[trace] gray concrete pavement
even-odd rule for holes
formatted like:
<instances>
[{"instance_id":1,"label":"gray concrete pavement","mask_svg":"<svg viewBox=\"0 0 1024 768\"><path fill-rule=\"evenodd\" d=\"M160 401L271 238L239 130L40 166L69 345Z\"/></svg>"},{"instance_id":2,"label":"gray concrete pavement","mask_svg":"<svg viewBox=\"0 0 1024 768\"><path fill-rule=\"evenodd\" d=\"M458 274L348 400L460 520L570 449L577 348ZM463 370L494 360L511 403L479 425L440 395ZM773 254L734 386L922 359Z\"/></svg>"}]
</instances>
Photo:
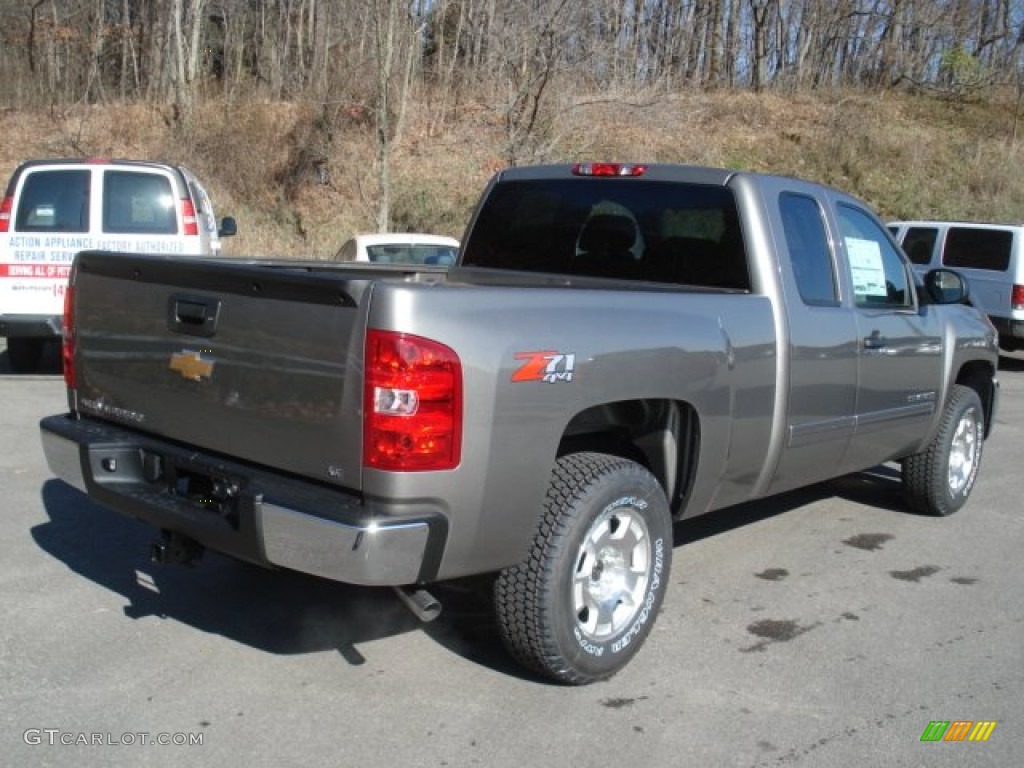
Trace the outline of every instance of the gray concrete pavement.
<instances>
[{"instance_id":1,"label":"gray concrete pavement","mask_svg":"<svg viewBox=\"0 0 1024 768\"><path fill-rule=\"evenodd\" d=\"M0 764L24 766L248 765L253 766L685 766L1017 766L1024 751L1024 426L1024 358L1003 358L1001 408L995 435L986 448L981 476L968 507L949 519L921 518L904 511L893 474L882 469L678 525L672 587L647 646L626 670L608 682L576 690L552 686L523 676L502 651L485 605L470 583L442 590L446 613L432 625L418 624L387 590L354 589L295 574L266 572L211 554L195 569L153 567L146 559L151 529L103 510L48 474L39 446L37 420L64 408L64 386L56 375L12 376L0 354L0 510ZM921 743L921 736L931 720L997 721L987 743ZM199 737L202 745L149 744Z\"/></svg>"}]
</instances>

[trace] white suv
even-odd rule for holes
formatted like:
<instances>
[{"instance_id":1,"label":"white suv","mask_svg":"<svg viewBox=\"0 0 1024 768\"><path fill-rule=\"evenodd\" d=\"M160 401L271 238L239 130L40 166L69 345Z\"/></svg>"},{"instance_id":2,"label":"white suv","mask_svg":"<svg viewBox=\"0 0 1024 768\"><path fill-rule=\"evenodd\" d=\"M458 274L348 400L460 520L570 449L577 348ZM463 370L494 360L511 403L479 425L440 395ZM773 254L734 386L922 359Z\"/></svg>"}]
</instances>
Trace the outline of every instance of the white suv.
<instances>
[{"instance_id":1,"label":"white suv","mask_svg":"<svg viewBox=\"0 0 1024 768\"><path fill-rule=\"evenodd\" d=\"M24 162L13 173L0 206L0 336L7 337L8 362L13 372L29 371L37 366L45 341L61 335L63 299L72 260L78 251L94 249L144 253L215 255L221 251L220 237L236 234L236 222L228 216L218 224L209 197L199 180L184 167L153 162L99 159L66 159Z\"/></svg>"}]
</instances>

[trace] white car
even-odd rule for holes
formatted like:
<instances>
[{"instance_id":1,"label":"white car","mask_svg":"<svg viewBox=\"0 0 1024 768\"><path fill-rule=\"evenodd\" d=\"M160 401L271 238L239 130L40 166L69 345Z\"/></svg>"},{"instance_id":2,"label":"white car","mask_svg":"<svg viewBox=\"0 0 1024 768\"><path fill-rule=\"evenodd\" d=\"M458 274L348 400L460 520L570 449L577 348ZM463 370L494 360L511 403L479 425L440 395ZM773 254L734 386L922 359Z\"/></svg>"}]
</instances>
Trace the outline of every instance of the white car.
<instances>
[{"instance_id":1,"label":"white car","mask_svg":"<svg viewBox=\"0 0 1024 768\"><path fill-rule=\"evenodd\" d=\"M413 233L379 233L357 235L345 242L336 255L336 260L343 261L413 264L432 264L449 266L455 263L460 243L457 239L445 236Z\"/></svg>"}]
</instances>

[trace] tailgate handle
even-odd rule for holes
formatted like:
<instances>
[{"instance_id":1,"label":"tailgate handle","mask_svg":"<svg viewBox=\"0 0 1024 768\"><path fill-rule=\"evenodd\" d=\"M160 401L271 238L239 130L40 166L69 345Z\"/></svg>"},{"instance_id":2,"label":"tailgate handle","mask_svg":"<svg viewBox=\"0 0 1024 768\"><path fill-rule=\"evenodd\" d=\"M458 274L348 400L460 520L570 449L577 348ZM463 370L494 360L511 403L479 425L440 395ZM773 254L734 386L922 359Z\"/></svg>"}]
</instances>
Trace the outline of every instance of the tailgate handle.
<instances>
[{"instance_id":1,"label":"tailgate handle","mask_svg":"<svg viewBox=\"0 0 1024 768\"><path fill-rule=\"evenodd\" d=\"M215 334L221 305L220 299L216 298L177 294L170 297L168 301L168 327L172 332L201 337L210 337Z\"/></svg>"}]
</instances>

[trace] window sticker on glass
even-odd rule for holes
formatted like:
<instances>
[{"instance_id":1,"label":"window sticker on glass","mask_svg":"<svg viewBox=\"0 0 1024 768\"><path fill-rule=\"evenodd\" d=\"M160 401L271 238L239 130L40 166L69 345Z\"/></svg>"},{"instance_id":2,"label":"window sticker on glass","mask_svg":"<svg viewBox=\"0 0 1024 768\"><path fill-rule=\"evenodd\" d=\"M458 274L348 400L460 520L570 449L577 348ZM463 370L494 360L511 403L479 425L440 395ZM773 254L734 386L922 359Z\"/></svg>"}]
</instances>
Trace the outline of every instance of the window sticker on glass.
<instances>
[{"instance_id":1,"label":"window sticker on glass","mask_svg":"<svg viewBox=\"0 0 1024 768\"><path fill-rule=\"evenodd\" d=\"M872 240L847 237L845 241L851 267L855 294L857 298L868 297L879 297L883 299L887 297L886 280L881 251L878 243Z\"/></svg>"}]
</instances>

